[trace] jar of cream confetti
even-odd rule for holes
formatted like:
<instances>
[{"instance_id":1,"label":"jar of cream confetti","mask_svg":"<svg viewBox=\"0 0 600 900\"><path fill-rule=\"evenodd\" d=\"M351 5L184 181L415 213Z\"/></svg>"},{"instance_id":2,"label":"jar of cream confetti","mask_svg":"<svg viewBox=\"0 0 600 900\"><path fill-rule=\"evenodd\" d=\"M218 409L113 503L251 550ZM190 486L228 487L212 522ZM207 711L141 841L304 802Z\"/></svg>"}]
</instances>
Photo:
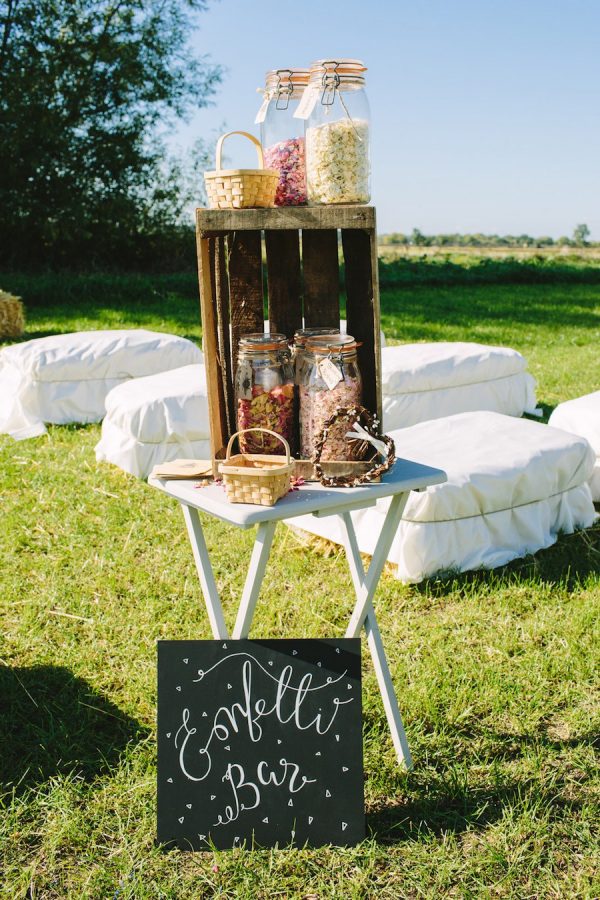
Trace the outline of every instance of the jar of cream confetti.
<instances>
[{"instance_id":1,"label":"jar of cream confetti","mask_svg":"<svg viewBox=\"0 0 600 900\"><path fill-rule=\"evenodd\" d=\"M312 205L325 204L364 204L370 202L370 110L365 88L365 67L361 61L350 59L320 60L311 65L309 83L296 114L305 117L306 170L308 203Z\"/></svg>"}]
</instances>

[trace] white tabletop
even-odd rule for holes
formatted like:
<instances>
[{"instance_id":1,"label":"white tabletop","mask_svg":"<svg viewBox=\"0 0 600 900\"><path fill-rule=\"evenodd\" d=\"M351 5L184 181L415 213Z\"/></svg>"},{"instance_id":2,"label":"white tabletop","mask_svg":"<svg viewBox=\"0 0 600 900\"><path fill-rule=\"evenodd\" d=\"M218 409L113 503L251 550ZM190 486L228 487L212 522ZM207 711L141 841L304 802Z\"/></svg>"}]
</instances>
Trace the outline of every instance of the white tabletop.
<instances>
[{"instance_id":1,"label":"white tabletop","mask_svg":"<svg viewBox=\"0 0 600 900\"><path fill-rule=\"evenodd\" d=\"M245 528L262 522L283 520L311 513L321 514L356 509L373 504L379 499L445 482L447 477L444 471L409 460L398 458L391 469L384 475L380 483L362 485L351 488L328 488L317 482L308 483L289 493L271 507L228 502L223 485L197 486L197 482L184 480L150 479L148 483L184 504L210 514L226 522Z\"/></svg>"}]
</instances>

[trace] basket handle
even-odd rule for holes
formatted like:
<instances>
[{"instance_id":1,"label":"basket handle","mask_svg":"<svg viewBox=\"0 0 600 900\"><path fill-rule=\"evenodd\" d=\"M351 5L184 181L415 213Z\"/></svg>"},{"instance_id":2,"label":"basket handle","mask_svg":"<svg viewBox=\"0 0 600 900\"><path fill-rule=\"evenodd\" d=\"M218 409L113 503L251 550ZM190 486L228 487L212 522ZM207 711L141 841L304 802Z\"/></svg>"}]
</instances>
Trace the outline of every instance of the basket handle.
<instances>
[{"instance_id":1,"label":"basket handle","mask_svg":"<svg viewBox=\"0 0 600 900\"><path fill-rule=\"evenodd\" d=\"M260 170L264 168L264 161L262 145L258 139L250 133L243 131L231 131L221 136L218 140L216 147L216 170L220 171L222 167L221 163L222 147L224 140L232 135L238 134L244 136L250 140L256 147Z\"/></svg>"},{"instance_id":2,"label":"basket handle","mask_svg":"<svg viewBox=\"0 0 600 900\"><path fill-rule=\"evenodd\" d=\"M236 437L245 433L255 431L264 432L278 438L283 444L285 448L287 459L287 464L290 464L291 458L290 445L284 437L269 429L258 427L251 428L243 429L233 434L229 440L226 450L226 460L230 460L230 453L232 445Z\"/></svg>"}]
</instances>

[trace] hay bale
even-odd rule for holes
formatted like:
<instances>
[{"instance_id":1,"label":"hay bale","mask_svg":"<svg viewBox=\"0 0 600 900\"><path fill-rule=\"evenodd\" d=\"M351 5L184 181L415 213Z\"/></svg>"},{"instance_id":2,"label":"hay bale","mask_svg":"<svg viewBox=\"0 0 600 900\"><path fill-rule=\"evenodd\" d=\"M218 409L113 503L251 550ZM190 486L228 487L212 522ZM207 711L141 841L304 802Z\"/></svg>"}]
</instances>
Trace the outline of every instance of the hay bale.
<instances>
[{"instance_id":1,"label":"hay bale","mask_svg":"<svg viewBox=\"0 0 600 900\"><path fill-rule=\"evenodd\" d=\"M22 301L18 298L4 291L0 290L0 339L21 337L24 332L24 309Z\"/></svg>"}]
</instances>

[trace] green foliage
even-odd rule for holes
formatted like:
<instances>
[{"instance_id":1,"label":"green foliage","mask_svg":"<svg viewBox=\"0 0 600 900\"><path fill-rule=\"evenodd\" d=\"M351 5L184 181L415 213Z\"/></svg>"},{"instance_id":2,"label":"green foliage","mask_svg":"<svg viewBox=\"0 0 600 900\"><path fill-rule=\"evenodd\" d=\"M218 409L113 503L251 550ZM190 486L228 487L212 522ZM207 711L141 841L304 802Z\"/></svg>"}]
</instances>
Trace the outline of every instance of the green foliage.
<instances>
[{"instance_id":1,"label":"green foliage","mask_svg":"<svg viewBox=\"0 0 600 900\"><path fill-rule=\"evenodd\" d=\"M573 234L573 240L577 246L582 246L586 245L591 234L590 230L586 224L578 224L575 228Z\"/></svg>"},{"instance_id":2,"label":"green foliage","mask_svg":"<svg viewBox=\"0 0 600 900\"><path fill-rule=\"evenodd\" d=\"M19 443L0 437L0 557L0 896L12 900L82 898L226 900L346 900L416 900L420 898L592 898L598 896L597 672L600 665L597 612L600 601L600 526L560 538L555 546L498 570L430 580L419 586L402 585L387 573L374 600L416 767L408 776L398 770L370 662L364 645L364 760L368 839L356 848L165 854L155 847L155 649L158 638L210 638L210 631L178 504L114 467L94 462L99 426L51 428L48 436ZM393 340L472 340L513 346L527 356L544 407L597 388L597 348L600 341L600 288L593 284L458 284L450 288L413 284L382 292L382 327ZM1 276L0 282L29 298L27 337L82 327L143 326L199 337L197 282L192 273L179 276ZM257 608L254 637L325 637L342 634L351 610L351 583L342 551L300 542L293 532L280 528ZM204 517L205 533L228 623L233 622L254 535Z\"/></svg>"},{"instance_id":3,"label":"green foliage","mask_svg":"<svg viewBox=\"0 0 600 900\"><path fill-rule=\"evenodd\" d=\"M115 265L151 259L157 234L177 231L188 198L184 182L193 176L194 165L167 159L158 132L192 106L205 106L220 77L219 69L203 59L195 59L186 47L196 13L206 8L205 0L0 0L0 260L3 264L73 266L101 261ZM202 147L196 148L196 164L202 159Z\"/></svg>"},{"instance_id":4,"label":"green foliage","mask_svg":"<svg viewBox=\"0 0 600 900\"><path fill-rule=\"evenodd\" d=\"M600 260L590 260L582 263L580 259L564 257L560 258L535 255L525 259L519 259L510 256L497 259L487 256L462 257L459 261L447 255L417 257L399 257L395 259L379 259L380 286L385 287L416 284L443 286L457 284L496 284L559 283L566 282L600 284Z\"/></svg>"},{"instance_id":5,"label":"green foliage","mask_svg":"<svg viewBox=\"0 0 600 900\"><path fill-rule=\"evenodd\" d=\"M550 236L533 237L527 234L515 235L504 235L476 233L472 234L448 233L425 235L418 228L414 228L410 237L400 233L380 235L380 242L383 246L406 245L429 247L475 247L488 248L492 247L521 249L522 248L547 248L555 246L590 246L589 239L591 233L586 225L579 225L575 229L573 239L566 237L561 237L556 241Z\"/></svg>"}]
</instances>

